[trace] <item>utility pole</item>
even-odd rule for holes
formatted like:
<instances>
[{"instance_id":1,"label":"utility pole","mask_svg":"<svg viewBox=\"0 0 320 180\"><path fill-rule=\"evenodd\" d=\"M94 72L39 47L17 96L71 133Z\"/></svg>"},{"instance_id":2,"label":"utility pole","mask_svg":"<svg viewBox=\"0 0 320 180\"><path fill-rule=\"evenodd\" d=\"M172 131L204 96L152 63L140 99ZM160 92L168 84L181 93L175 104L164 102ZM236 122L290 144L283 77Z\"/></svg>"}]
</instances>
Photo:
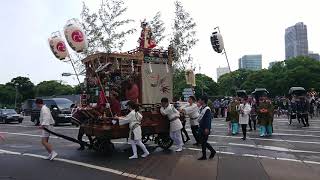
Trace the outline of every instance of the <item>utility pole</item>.
<instances>
[{"instance_id":1,"label":"utility pole","mask_svg":"<svg viewBox=\"0 0 320 180\"><path fill-rule=\"evenodd\" d=\"M15 107L14 105L15 109L17 109L17 100L18 92L18 88L19 84L17 82L15 85L16 92L15 95Z\"/></svg>"}]
</instances>

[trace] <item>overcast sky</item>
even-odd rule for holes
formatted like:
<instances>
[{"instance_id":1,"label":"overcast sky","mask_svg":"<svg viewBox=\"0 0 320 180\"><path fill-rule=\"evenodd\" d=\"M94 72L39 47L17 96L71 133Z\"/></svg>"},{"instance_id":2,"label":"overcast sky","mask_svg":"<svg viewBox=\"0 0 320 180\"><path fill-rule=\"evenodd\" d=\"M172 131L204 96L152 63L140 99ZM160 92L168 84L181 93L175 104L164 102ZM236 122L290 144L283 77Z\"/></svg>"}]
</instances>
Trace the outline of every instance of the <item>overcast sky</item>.
<instances>
[{"instance_id":1,"label":"overcast sky","mask_svg":"<svg viewBox=\"0 0 320 180\"><path fill-rule=\"evenodd\" d=\"M317 0L245 0L181 0L185 8L191 15L197 24L197 36L200 40L191 52L196 64L200 64L202 72L216 80L216 67L228 66L224 56L213 51L210 42L210 36L215 26L219 26L224 39L224 43L228 54L232 70L236 70L238 66L238 59L242 56L248 54L262 54L263 60L263 68L267 68L269 62L283 60L285 56L284 41L285 28L299 22L304 22L308 29L309 51L320 52L320 43L319 4ZM1 0L0 5L1 38L0 51L0 83L5 83L17 76L27 76L36 84L44 80L60 80L74 85L78 81L73 77L61 77L62 72L73 72L70 64L61 62L54 57L49 48L47 40L50 34L55 31L62 30L67 20L73 18L79 18L82 7L82 0ZM156 12L160 11L167 27L166 34L170 34L174 16L174 0L127 0L128 11L125 15L137 21L132 25L138 30L137 34L131 35L123 50L134 49L137 45L138 34L140 30L140 20L152 18ZM95 11L100 4L100 0L86 0L89 8Z\"/></svg>"}]
</instances>

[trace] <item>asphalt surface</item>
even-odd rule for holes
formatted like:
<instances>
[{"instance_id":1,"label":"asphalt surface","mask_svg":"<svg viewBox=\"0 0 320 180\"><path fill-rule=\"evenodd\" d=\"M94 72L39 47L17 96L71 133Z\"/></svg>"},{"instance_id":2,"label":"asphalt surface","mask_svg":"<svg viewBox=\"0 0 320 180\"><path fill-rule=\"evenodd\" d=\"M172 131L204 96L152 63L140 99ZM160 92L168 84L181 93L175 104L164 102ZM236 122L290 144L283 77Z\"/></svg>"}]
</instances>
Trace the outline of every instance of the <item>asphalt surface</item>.
<instances>
[{"instance_id":1,"label":"asphalt surface","mask_svg":"<svg viewBox=\"0 0 320 180\"><path fill-rule=\"evenodd\" d=\"M213 131L209 138L209 142L218 152L214 159L200 162L196 159L202 155L199 147L192 146L193 140L189 126L186 126L192 140L186 143L184 151L180 153L172 151L163 151L150 141L146 144L151 153L150 157L131 160L127 158L132 155L131 148L124 139L113 140L117 150L110 156L99 154L91 150L77 151L78 145L53 136L50 141L59 155L56 160L50 161L42 159L48 155L40 143L41 131L32 125L28 116L22 124L0 124L0 134L6 137L4 141L0 139L0 180L7 179L31 180L53 179L122 179L182 179L187 180L196 179L211 180L215 179L224 180L234 179L255 180L275 179L284 180L318 180L320 176L320 118L312 119L308 128L304 128L294 121L293 125L288 125L286 117L276 118L274 124L275 133L269 138L260 138L257 131L250 132L246 141L241 140L241 134L232 137L227 133L226 122L223 118L213 119ZM56 132L75 137L77 133L77 127L66 125L55 127Z\"/></svg>"}]
</instances>

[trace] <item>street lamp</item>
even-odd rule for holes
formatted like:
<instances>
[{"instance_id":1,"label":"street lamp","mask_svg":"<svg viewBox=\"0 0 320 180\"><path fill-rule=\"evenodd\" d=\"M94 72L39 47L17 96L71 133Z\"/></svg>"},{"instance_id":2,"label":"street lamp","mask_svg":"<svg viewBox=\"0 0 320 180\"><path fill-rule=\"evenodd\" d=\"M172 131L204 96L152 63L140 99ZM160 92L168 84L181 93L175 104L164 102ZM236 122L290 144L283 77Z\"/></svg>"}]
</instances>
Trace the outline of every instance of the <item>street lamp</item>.
<instances>
[{"instance_id":1,"label":"street lamp","mask_svg":"<svg viewBox=\"0 0 320 180\"><path fill-rule=\"evenodd\" d=\"M18 89L19 85L20 84L16 83L14 84L16 89L15 100L15 110L17 107L17 101Z\"/></svg>"},{"instance_id":2,"label":"street lamp","mask_svg":"<svg viewBox=\"0 0 320 180\"><path fill-rule=\"evenodd\" d=\"M78 76L84 76L85 74L85 70L84 70L82 71L78 74L73 73L69 73L65 72L61 74L62 76L66 77L75 75L76 76L80 75Z\"/></svg>"},{"instance_id":3,"label":"street lamp","mask_svg":"<svg viewBox=\"0 0 320 180\"><path fill-rule=\"evenodd\" d=\"M68 73L62 73L62 76L67 77L73 75L74 75L76 74Z\"/></svg>"}]
</instances>

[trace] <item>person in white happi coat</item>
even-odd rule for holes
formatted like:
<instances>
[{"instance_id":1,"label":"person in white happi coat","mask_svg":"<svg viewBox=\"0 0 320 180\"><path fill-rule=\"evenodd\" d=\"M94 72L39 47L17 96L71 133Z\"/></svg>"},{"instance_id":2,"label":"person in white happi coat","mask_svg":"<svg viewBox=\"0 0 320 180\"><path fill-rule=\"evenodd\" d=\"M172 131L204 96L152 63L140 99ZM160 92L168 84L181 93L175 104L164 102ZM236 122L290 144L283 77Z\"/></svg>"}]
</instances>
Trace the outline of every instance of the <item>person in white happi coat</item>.
<instances>
[{"instance_id":1,"label":"person in white happi coat","mask_svg":"<svg viewBox=\"0 0 320 180\"><path fill-rule=\"evenodd\" d=\"M53 150L52 145L47 141L49 141L50 133L44 129L46 129L52 131L53 131L53 125L55 122L53 118L50 110L44 103L42 99L36 99L35 103L38 108L40 108L40 114L39 121L40 119L40 124L39 128L42 129L42 136L41 134L42 139L41 142L49 154L50 155L46 158L44 159L53 160L58 154L54 151Z\"/></svg>"},{"instance_id":2,"label":"person in white happi coat","mask_svg":"<svg viewBox=\"0 0 320 180\"><path fill-rule=\"evenodd\" d=\"M180 118L180 114L178 110L176 110L172 104L169 104L169 102L168 98L162 98L161 101L161 106L160 111L162 115L167 116L170 122L170 136L171 138L178 147L176 150L176 152L181 152L182 150L183 142L181 134L181 130L183 127L181 122L179 118Z\"/></svg>"},{"instance_id":3,"label":"person in white happi coat","mask_svg":"<svg viewBox=\"0 0 320 180\"><path fill-rule=\"evenodd\" d=\"M184 112L186 119L186 121L189 121L191 126L192 133L195 139L196 143L192 145L199 146L200 144L198 132L199 130L199 109L197 104L196 103L196 99L194 96L190 96L188 100L188 105L182 108L182 112Z\"/></svg>"},{"instance_id":4,"label":"person in white happi coat","mask_svg":"<svg viewBox=\"0 0 320 180\"><path fill-rule=\"evenodd\" d=\"M130 143L132 147L133 155L128 159L134 159L138 158L137 149L137 145L143 150L144 154L140 155L144 158L147 157L150 153L142 142L142 138L141 121L143 116L138 112L139 110L139 108L137 104L133 101L129 101L127 104L127 106L130 111L130 112L127 116L123 117L117 117L116 115L115 119L119 120L119 125L129 124L129 130L130 128L129 135L129 143Z\"/></svg>"},{"instance_id":5,"label":"person in white happi coat","mask_svg":"<svg viewBox=\"0 0 320 180\"><path fill-rule=\"evenodd\" d=\"M239 114L239 124L240 124L242 129L243 137L243 138L241 139L246 140L246 134L247 130L246 130L248 122L249 122L249 117L251 110L251 106L247 99L248 98L244 98L243 100L242 98L242 102L239 106L240 113Z\"/></svg>"}]
</instances>

